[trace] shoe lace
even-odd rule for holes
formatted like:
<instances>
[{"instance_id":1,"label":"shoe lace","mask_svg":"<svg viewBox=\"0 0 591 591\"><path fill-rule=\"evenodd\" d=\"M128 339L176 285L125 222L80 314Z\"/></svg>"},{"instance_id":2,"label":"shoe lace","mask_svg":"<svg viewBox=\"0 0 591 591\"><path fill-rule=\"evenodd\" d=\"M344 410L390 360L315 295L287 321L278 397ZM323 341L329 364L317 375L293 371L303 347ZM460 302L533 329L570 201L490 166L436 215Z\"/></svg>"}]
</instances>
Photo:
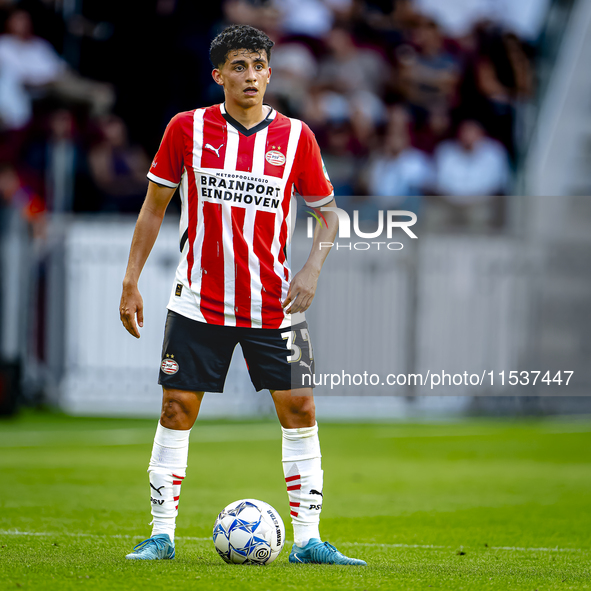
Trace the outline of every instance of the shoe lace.
<instances>
[{"instance_id":1,"label":"shoe lace","mask_svg":"<svg viewBox=\"0 0 591 591\"><path fill-rule=\"evenodd\" d=\"M156 545L157 549L161 551L165 549L166 540L159 538L149 538L136 545L133 549L134 551L138 551L149 545L151 543Z\"/></svg>"},{"instance_id":2,"label":"shoe lace","mask_svg":"<svg viewBox=\"0 0 591 591\"><path fill-rule=\"evenodd\" d=\"M325 547L330 551L334 553L338 552L338 550L334 546L327 542L324 542L323 545Z\"/></svg>"}]
</instances>

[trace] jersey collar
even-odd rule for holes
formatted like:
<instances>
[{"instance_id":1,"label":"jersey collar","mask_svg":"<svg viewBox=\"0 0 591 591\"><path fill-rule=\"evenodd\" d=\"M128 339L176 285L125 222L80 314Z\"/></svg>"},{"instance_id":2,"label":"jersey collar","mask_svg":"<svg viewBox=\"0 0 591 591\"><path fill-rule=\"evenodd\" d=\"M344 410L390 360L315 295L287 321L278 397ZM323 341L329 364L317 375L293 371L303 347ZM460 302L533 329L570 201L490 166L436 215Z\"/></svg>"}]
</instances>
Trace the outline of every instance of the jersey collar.
<instances>
[{"instance_id":1,"label":"jersey collar","mask_svg":"<svg viewBox=\"0 0 591 591\"><path fill-rule=\"evenodd\" d=\"M225 103L220 103L220 109L221 113L225 120L235 128L242 134L248 137L255 134L265 128L269 126L276 116L276 112L271 106L270 110L265 119L255 126L249 129L246 128L229 114L227 112L225 108Z\"/></svg>"}]
</instances>

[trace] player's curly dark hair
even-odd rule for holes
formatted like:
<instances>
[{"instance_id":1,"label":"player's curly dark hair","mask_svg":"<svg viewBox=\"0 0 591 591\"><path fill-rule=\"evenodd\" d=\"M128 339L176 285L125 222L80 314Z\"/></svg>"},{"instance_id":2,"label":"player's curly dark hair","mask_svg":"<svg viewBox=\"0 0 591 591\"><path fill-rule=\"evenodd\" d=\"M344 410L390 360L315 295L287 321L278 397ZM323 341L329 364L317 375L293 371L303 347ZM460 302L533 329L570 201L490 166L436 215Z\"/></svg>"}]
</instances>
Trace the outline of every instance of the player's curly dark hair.
<instances>
[{"instance_id":1,"label":"player's curly dark hair","mask_svg":"<svg viewBox=\"0 0 591 591\"><path fill-rule=\"evenodd\" d=\"M210 60L214 68L219 68L224 64L230 51L241 49L245 49L258 52L265 50L268 62L270 63L271 53L271 49L274 43L265 33L251 26L245 25L233 25L228 27L215 37L210 46Z\"/></svg>"}]
</instances>

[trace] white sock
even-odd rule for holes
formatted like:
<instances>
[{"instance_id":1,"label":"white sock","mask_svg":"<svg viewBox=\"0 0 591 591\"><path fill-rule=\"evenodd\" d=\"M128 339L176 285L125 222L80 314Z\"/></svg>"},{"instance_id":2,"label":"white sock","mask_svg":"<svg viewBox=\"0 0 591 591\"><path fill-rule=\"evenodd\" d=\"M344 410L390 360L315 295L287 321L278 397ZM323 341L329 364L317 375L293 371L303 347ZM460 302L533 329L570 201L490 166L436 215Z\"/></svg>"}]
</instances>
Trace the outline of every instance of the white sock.
<instances>
[{"instance_id":1,"label":"white sock","mask_svg":"<svg viewBox=\"0 0 591 591\"><path fill-rule=\"evenodd\" d=\"M173 430L163 427L159 422L156 431L153 448L148 470L150 483L152 522L152 536L163 533L167 533L173 542L176 524L181 485L186 473L190 430Z\"/></svg>"},{"instance_id":2,"label":"white sock","mask_svg":"<svg viewBox=\"0 0 591 591\"><path fill-rule=\"evenodd\" d=\"M294 429L288 429L282 428L282 459L290 506L290 511L294 532L294 543L300 547L306 546L310 538L320 538L319 529L320 512L322 507L323 477L323 472L321 468L321 456L318 435L318 424L313 427Z\"/></svg>"}]
</instances>

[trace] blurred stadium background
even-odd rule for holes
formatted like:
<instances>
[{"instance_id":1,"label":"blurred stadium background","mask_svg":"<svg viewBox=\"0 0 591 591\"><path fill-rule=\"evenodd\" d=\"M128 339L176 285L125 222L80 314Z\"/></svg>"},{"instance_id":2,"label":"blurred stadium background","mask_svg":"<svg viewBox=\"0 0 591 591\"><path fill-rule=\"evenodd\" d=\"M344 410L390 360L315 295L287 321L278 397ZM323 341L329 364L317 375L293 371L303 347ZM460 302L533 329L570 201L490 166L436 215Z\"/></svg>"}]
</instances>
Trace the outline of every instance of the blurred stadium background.
<instances>
[{"instance_id":1,"label":"blurred stadium background","mask_svg":"<svg viewBox=\"0 0 591 591\"><path fill-rule=\"evenodd\" d=\"M10 414L20 406L49 405L73 414L158 416L160 394L156 379L167 298L177 261L179 205L173 203L140 284L148 315L140 342L128 337L118 320L118 301L133 226L147 187L145 174L168 120L177 112L219 102L224 97L209 75L208 43L225 25L244 22L265 30L276 43L272 56L273 77L266 100L284 114L305 119L316 135L341 208L356 210L372 229L379 209L410 209L418 213L417 240L398 253L332 253L327 262L316 301L309 314L320 372L356 367L390 373L445 369L449 372L532 369L576 371L569 387L442 389L435 398L410 388L316 392L320 417L386 418L474 413L589 413L590 298L591 158L591 2L587 0L237 0L206 4L182 0L152 0L124 5L107 0L1 0L0 9L0 413ZM265 416L271 412L268 396L253 396L242 362L233 366L225 396L206 397L205 416ZM294 243L294 260L308 248L303 219ZM349 319L335 329L334 318Z\"/></svg>"}]
</instances>

